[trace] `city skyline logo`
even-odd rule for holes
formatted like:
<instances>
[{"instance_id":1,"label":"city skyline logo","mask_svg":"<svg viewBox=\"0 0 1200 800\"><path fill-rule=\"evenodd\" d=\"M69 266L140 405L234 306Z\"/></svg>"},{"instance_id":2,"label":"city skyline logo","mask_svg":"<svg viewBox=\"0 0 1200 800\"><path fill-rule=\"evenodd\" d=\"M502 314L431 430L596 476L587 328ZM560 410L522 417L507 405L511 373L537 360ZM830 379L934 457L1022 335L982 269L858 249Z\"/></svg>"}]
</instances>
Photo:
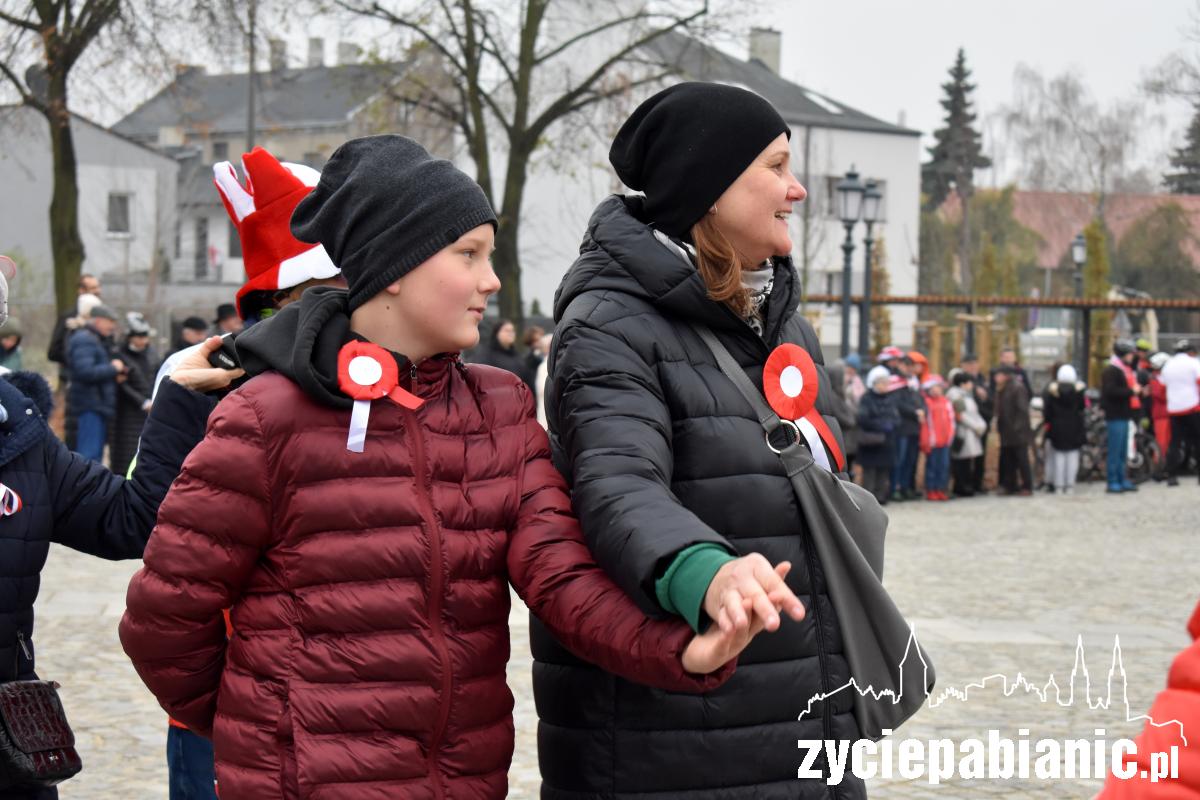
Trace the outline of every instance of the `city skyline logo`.
<instances>
[{"instance_id":1,"label":"city skyline logo","mask_svg":"<svg viewBox=\"0 0 1200 800\"><path fill-rule=\"evenodd\" d=\"M993 682L999 682L1007 699L1020 692L1037 697L1044 704L1052 699L1059 708L1075 706L1077 679L1082 676L1084 683L1082 698L1090 710L1111 710L1115 700L1124 706L1126 723L1142 720L1157 728L1177 727L1184 747L1189 746L1182 722L1176 719L1157 721L1146 714L1132 714L1128 696L1128 681L1118 634L1114 635L1111 662L1107 673L1104 695L1093 699L1091 676L1086 664L1086 650L1082 637L1081 633L1076 638L1075 657L1066 688L1067 694L1064 701L1063 688L1052 672L1042 684L1032 682L1020 671L1011 677L1003 673L996 673L958 687L949 686L933 694L925 689L925 706L931 709L939 707L951 699L968 702L972 690L986 691ZM898 693L892 688L877 689L873 686L861 687L854 677L831 691L814 693L797 719L803 719L811 713L813 705L850 690L879 701L889 698L893 704L899 703L904 689ZM927 678L928 666L916 644L915 626L910 626L910 634L903 657L898 665L899 675L898 685L903 687L903 675L909 661L914 655ZM1120 698L1113 696L1114 678L1120 679ZM929 685L926 678L921 685Z\"/></svg>"}]
</instances>

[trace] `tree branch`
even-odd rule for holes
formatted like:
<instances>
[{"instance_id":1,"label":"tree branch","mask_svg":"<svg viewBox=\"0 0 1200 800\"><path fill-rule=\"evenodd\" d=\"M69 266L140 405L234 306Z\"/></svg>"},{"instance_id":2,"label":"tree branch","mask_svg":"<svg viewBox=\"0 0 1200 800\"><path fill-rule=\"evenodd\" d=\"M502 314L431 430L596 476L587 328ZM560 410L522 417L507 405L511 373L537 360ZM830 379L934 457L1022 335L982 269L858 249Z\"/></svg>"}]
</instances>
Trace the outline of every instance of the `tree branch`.
<instances>
[{"instance_id":1,"label":"tree branch","mask_svg":"<svg viewBox=\"0 0 1200 800\"><path fill-rule=\"evenodd\" d=\"M336 0L336 4L343 9L359 15L376 18L410 31L416 34L445 57L459 75L466 75L466 70L461 61L443 44L441 40L421 25L397 16L376 2L367 7L358 6L350 3L345 0Z\"/></svg>"},{"instance_id":2,"label":"tree branch","mask_svg":"<svg viewBox=\"0 0 1200 800\"><path fill-rule=\"evenodd\" d=\"M702 17L708 11L708 4L706 0L702 7L690 15L676 19L672 24L652 32L629 44L608 58L577 86L557 98L529 127L529 135L535 138L539 137L551 123L570 112L573 105L614 65L631 53L669 32L685 26Z\"/></svg>"},{"instance_id":3,"label":"tree branch","mask_svg":"<svg viewBox=\"0 0 1200 800\"><path fill-rule=\"evenodd\" d=\"M0 61L0 71L12 84L15 87L21 98L23 103L37 110L49 119L50 113L48 106L40 101L28 91L18 77L12 71L6 63Z\"/></svg>"},{"instance_id":4,"label":"tree branch","mask_svg":"<svg viewBox=\"0 0 1200 800\"><path fill-rule=\"evenodd\" d=\"M0 11L0 20L8 23L12 25L35 33L40 32L41 26L36 22L18 17L12 15L6 12Z\"/></svg>"},{"instance_id":5,"label":"tree branch","mask_svg":"<svg viewBox=\"0 0 1200 800\"><path fill-rule=\"evenodd\" d=\"M491 56L500 66L514 92L518 82L517 77L511 68L505 55L501 51L499 43L493 35L490 28L484 19L484 14L480 13L480 28L483 40L486 44L480 46L481 51Z\"/></svg>"},{"instance_id":6,"label":"tree branch","mask_svg":"<svg viewBox=\"0 0 1200 800\"><path fill-rule=\"evenodd\" d=\"M654 15L642 11L627 17L622 17L609 21L571 37L550 50L535 56L534 64L539 65L555 57L579 42L617 26L639 20L650 18Z\"/></svg>"}]
</instances>

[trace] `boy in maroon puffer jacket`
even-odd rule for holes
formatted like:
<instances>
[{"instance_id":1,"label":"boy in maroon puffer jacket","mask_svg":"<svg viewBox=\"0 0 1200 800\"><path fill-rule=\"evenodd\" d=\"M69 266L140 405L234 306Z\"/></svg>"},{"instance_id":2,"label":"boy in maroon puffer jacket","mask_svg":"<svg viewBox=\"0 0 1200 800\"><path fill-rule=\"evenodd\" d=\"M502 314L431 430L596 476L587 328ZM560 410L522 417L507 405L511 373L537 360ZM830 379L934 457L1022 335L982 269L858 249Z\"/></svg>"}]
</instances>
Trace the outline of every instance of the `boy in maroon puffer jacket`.
<instances>
[{"instance_id":1,"label":"boy in maroon puffer jacket","mask_svg":"<svg viewBox=\"0 0 1200 800\"><path fill-rule=\"evenodd\" d=\"M458 352L475 344L488 297L500 287L490 263L496 217L478 185L403 136L379 136L347 142L330 159L316 188L296 209L291 228L299 240L321 243L344 272L350 290L319 287L239 337L236 350L251 380L217 407L205 441L193 451L163 506L141 570L131 582L120 638L144 681L171 715L213 739L222 796L237 798L503 798L513 746L512 696L504 680L509 648L509 582L564 646L612 673L673 691L707 692L729 677L731 661L758 630L778 628L780 609L799 619L804 609L783 583L786 561L746 588L736 604L756 611L735 628L694 637L685 623L648 620L591 560L524 382L503 370L460 363ZM233 634L227 642L219 611L231 607ZM753 604L765 598L776 614L763 616Z\"/></svg>"}]
</instances>

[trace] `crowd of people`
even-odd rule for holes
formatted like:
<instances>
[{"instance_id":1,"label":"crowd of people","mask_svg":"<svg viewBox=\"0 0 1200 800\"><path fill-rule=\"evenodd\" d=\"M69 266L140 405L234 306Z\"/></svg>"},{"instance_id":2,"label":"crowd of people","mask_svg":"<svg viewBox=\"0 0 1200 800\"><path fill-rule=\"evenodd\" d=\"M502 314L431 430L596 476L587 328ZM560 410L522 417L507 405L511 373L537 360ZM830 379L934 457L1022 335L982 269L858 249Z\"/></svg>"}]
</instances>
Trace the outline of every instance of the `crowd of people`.
<instances>
[{"instance_id":1,"label":"crowd of people","mask_svg":"<svg viewBox=\"0 0 1200 800\"><path fill-rule=\"evenodd\" d=\"M230 163L214 165L215 184L241 239L248 281L212 322L184 320L178 348L158 365L145 318L105 307L94 275L80 278L78 309L58 322L50 356L61 365L72 453L48 432L46 405L17 371L0 383L2 487L40 502L0 534L0 547L21 548L25 572L0 586L0 642L21 679L33 679L33 601L50 540L109 558L144 558L130 585L119 637L139 676L169 714L166 757L172 798L333 798L505 796L515 737L508 684L510 586L528 604L543 797L865 798L862 780L796 779L796 740L858 740L864 728L848 695L830 696L809 716L804 702L851 676L850 636L813 540L816 528L741 384L761 386L774 354L800 352L811 386L803 421L815 476L834 482L844 463L880 503L981 494L989 437L1000 443L1000 484L1008 494L1031 494L1032 383L1011 349L985 377L975 356L940 377L922 354L886 346L870 366L855 356L825 368L816 332L802 314L787 217L807 193L790 169L790 128L762 96L729 85L682 82L642 102L617 133L609 156L618 178L640 194L603 198L556 296L555 331L526 330L500 319L480 347L480 323L500 284L490 260L499 219L472 178L402 135L356 138L336 149L320 174L257 149L243 156L244 181ZM1120 343L1101 383L1111 451L1121 453L1131 418L1160 398L1171 439L1167 475L1175 481L1200 428L1200 364L1185 342L1167 359L1147 355L1145 377L1135 350ZM1055 489L1071 491L1086 391L1069 365L1045 391ZM51 785L1 775L0 792L21 800L54 798ZM0 328L0 358L19 356L20 332ZM1110 492L1130 490L1120 462L1109 471ZM879 509L857 488L854 509ZM229 369L209 365L229 350ZM99 464L107 442L113 473Z\"/></svg>"},{"instance_id":2,"label":"crowd of people","mask_svg":"<svg viewBox=\"0 0 1200 800\"><path fill-rule=\"evenodd\" d=\"M1162 454L1155 475L1175 487L1184 468L1200 451L1200 395L1197 388L1200 374L1195 345L1184 339L1175 342L1171 352L1152 353L1149 342L1117 342L1095 393L1089 393L1072 364L1054 364L1050 378L1039 397L1013 349L1001 350L998 365L983 375L978 357L969 354L944 377L930 373L925 356L889 345L879 352L876 364L861 379L862 361L855 353L829 370L850 460L857 463L862 484L882 503L924 498L936 502L986 493L985 466L988 439L995 435L999 448L997 488L1006 495L1030 496L1036 488L1032 460L1036 444L1031 409L1040 405L1044 439L1042 487L1061 494L1073 494L1080 469L1080 450L1088 443L1087 409L1095 401L1102 411L1107 431L1105 472L1108 493L1137 491L1126 471L1131 425L1152 426ZM918 454L923 455L923 470L918 470ZM917 491L919 472L923 491Z\"/></svg>"},{"instance_id":3,"label":"crowd of people","mask_svg":"<svg viewBox=\"0 0 1200 800\"><path fill-rule=\"evenodd\" d=\"M1087 410L1094 405L1102 410L1106 431L1104 469L1109 493L1138 491L1127 473L1131 425L1152 429L1160 450L1153 477L1173 487L1200 453L1200 368L1195 345L1183 338L1174 343L1171 352L1154 352L1147 340L1118 341L1096 391L1090 392L1072 364L1055 363L1040 394L1012 348L999 351L998 364L983 374L979 357L970 353L944 376L931 373L926 355L894 346L882 347L873 366L866 370L858 353L826 367L834 398L833 411L844 437L849 473L882 503L922 499L935 502L971 497L997 490L1004 495L1031 496L1038 487L1061 494L1074 494L1080 470L1082 449L1088 442ZM499 320L488 343L472 359L510 370L531 384L544 425L544 378L552 337L537 326L526 331L524 357L515 346L516 332L511 321ZM989 438L999 449L996 481L988 480L985 467ZM1034 466L1039 437L1043 470L1038 483ZM1034 425L1034 408L1041 408L1040 425ZM530 380L541 369L542 381Z\"/></svg>"}]
</instances>

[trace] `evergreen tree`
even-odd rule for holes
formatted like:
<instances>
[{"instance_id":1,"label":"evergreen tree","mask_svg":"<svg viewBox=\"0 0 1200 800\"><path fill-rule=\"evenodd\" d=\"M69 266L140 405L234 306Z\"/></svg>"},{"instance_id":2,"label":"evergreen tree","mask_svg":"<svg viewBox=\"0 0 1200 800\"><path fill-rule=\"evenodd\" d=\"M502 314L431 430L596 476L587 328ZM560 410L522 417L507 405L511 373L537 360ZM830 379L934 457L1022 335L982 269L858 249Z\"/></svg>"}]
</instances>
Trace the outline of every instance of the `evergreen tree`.
<instances>
[{"instance_id":1,"label":"evergreen tree","mask_svg":"<svg viewBox=\"0 0 1200 800\"><path fill-rule=\"evenodd\" d=\"M992 161L982 154L981 134L975 130L976 115L972 109L971 95L976 86L968 81L971 73L966 67L964 50L960 48L954 65L950 70L950 80L942 85L945 97L940 101L945 113L945 126L934 132L935 144L929 149L930 161L922 166L922 190L926 197L927 208L939 208L953 188L959 198L965 202L974 191L974 170L990 166Z\"/></svg>"},{"instance_id":2,"label":"evergreen tree","mask_svg":"<svg viewBox=\"0 0 1200 800\"><path fill-rule=\"evenodd\" d=\"M1194 115L1186 133L1184 146L1177 149L1170 159L1171 166L1177 171L1164 176L1164 182L1168 190L1174 194L1200 194L1200 103L1198 103Z\"/></svg>"}]
</instances>

